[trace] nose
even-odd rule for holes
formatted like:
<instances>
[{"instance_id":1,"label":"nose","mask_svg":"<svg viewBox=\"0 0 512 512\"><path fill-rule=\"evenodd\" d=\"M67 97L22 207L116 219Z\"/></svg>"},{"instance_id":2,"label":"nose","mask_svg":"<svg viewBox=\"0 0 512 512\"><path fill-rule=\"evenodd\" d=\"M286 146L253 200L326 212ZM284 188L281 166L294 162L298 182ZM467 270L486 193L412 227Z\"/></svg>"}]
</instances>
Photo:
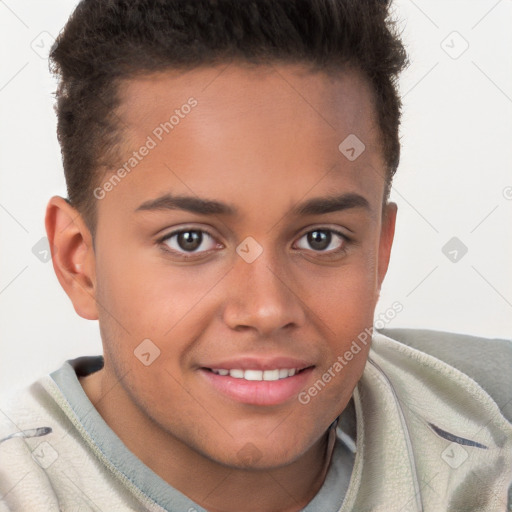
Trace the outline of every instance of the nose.
<instances>
[{"instance_id":1,"label":"nose","mask_svg":"<svg viewBox=\"0 0 512 512\"><path fill-rule=\"evenodd\" d=\"M238 257L230 274L229 289L223 312L224 323L235 331L254 330L262 337L275 336L280 330L296 328L304 324L305 316L304 305L300 298L290 271L286 271L283 264L277 265L276 261L268 257L265 251L254 261L250 264Z\"/></svg>"}]
</instances>

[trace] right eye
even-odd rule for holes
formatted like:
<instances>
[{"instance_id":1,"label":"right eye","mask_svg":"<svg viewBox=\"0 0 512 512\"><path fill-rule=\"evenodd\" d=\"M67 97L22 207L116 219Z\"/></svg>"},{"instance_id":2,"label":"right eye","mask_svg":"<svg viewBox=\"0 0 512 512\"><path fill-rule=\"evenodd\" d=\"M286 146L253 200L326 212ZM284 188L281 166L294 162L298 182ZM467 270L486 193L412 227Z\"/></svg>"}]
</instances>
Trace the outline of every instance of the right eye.
<instances>
[{"instance_id":1,"label":"right eye","mask_svg":"<svg viewBox=\"0 0 512 512\"><path fill-rule=\"evenodd\" d=\"M186 258L190 255L201 254L208 252L219 246L219 243L207 232L201 229L188 228L173 231L159 240L159 242L163 244L165 250L170 252L180 257Z\"/></svg>"}]
</instances>

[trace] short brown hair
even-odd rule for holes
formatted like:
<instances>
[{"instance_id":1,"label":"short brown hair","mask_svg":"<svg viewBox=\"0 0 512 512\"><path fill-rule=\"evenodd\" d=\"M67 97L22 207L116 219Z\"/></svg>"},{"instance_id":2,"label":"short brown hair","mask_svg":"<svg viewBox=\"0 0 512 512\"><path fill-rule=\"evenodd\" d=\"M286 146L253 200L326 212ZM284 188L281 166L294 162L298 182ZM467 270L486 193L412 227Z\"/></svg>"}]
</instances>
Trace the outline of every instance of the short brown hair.
<instances>
[{"instance_id":1,"label":"short brown hair","mask_svg":"<svg viewBox=\"0 0 512 512\"><path fill-rule=\"evenodd\" d=\"M377 121L380 128L383 154L387 168L387 193L398 165L400 152L399 129L401 102L397 91L396 78L407 62L405 50L389 18L387 1L370 0L81 0L53 47L50 55L52 70L59 78L56 108L58 120L58 133L70 203L80 211L93 232L96 224L94 188L102 180L103 169L113 167L120 136L115 111L119 102L118 87L120 80L145 72L161 71L172 68L186 69L239 61L261 64L278 62L306 64L317 70L342 70L349 66L363 73L371 85L375 100Z\"/></svg>"}]
</instances>

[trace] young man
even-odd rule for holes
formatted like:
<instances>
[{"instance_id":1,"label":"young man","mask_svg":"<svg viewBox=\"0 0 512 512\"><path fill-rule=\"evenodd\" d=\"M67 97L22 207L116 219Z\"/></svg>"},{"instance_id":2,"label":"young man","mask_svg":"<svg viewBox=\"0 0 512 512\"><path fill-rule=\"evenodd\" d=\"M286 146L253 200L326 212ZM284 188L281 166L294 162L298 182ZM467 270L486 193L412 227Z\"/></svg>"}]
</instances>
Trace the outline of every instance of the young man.
<instances>
[{"instance_id":1,"label":"young man","mask_svg":"<svg viewBox=\"0 0 512 512\"><path fill-rule=\"evenodd\" d=\"M104 356L75 359L40 381L6 410L1 426L0 510L27 511L123 510L180 511L506 511L512 476L512 445L510 363L512 350L507 342L414 331L372 333L373 314L390 256L397 208L387 197L399 157L398 127L401 108L394 83L405 62L404 50L388 22L385 1L237 1L85 0L80 3L51 52L54 69L60 77L57 113L69 198L52 197L45 220L57 277L80 316L100 322Z\"/></svg>"}]
</instances>

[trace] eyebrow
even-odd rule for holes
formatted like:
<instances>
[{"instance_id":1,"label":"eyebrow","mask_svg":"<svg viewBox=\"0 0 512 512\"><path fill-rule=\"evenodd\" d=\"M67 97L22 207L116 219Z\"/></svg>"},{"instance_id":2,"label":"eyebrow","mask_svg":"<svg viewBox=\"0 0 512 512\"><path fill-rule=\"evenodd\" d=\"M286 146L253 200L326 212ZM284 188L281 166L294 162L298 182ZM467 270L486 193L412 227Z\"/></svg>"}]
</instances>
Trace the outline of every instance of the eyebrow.
<instances>
[{"instance_id":1,"label":"eyebrow","mask_svg":"<svg viewBox=\"0 0 512 512\"><path fill-rule=\"evenodd\" d=\"M135 211L181 210L202 215L228 215L233 216L238 213L238 209L232 205L213 200L189 196L166 194L155 199L147 201L141 204ZM346 193L341 195L325 197L313 198L297 205L293 208L291 213L297 216L316 215L320 215L355 208L361 208L371 211L370 205L367 199L360 195L355 193Z\"/></svg>"},{"instance_id":2,"label":"eyebrow","mask_svg":"<svg viewBox=\"0 0 512 512\"><path fill-rule=\"evenodd\" d=\"M371 211L370 205L367 199L360 195L355 193L346 193L339 196L330 197L314 198L299 204L292 210L294 214L298 216L303 215L316 215L330 213L355 208L362 208L366 210Z\"/></svg>"}]
</instances>

